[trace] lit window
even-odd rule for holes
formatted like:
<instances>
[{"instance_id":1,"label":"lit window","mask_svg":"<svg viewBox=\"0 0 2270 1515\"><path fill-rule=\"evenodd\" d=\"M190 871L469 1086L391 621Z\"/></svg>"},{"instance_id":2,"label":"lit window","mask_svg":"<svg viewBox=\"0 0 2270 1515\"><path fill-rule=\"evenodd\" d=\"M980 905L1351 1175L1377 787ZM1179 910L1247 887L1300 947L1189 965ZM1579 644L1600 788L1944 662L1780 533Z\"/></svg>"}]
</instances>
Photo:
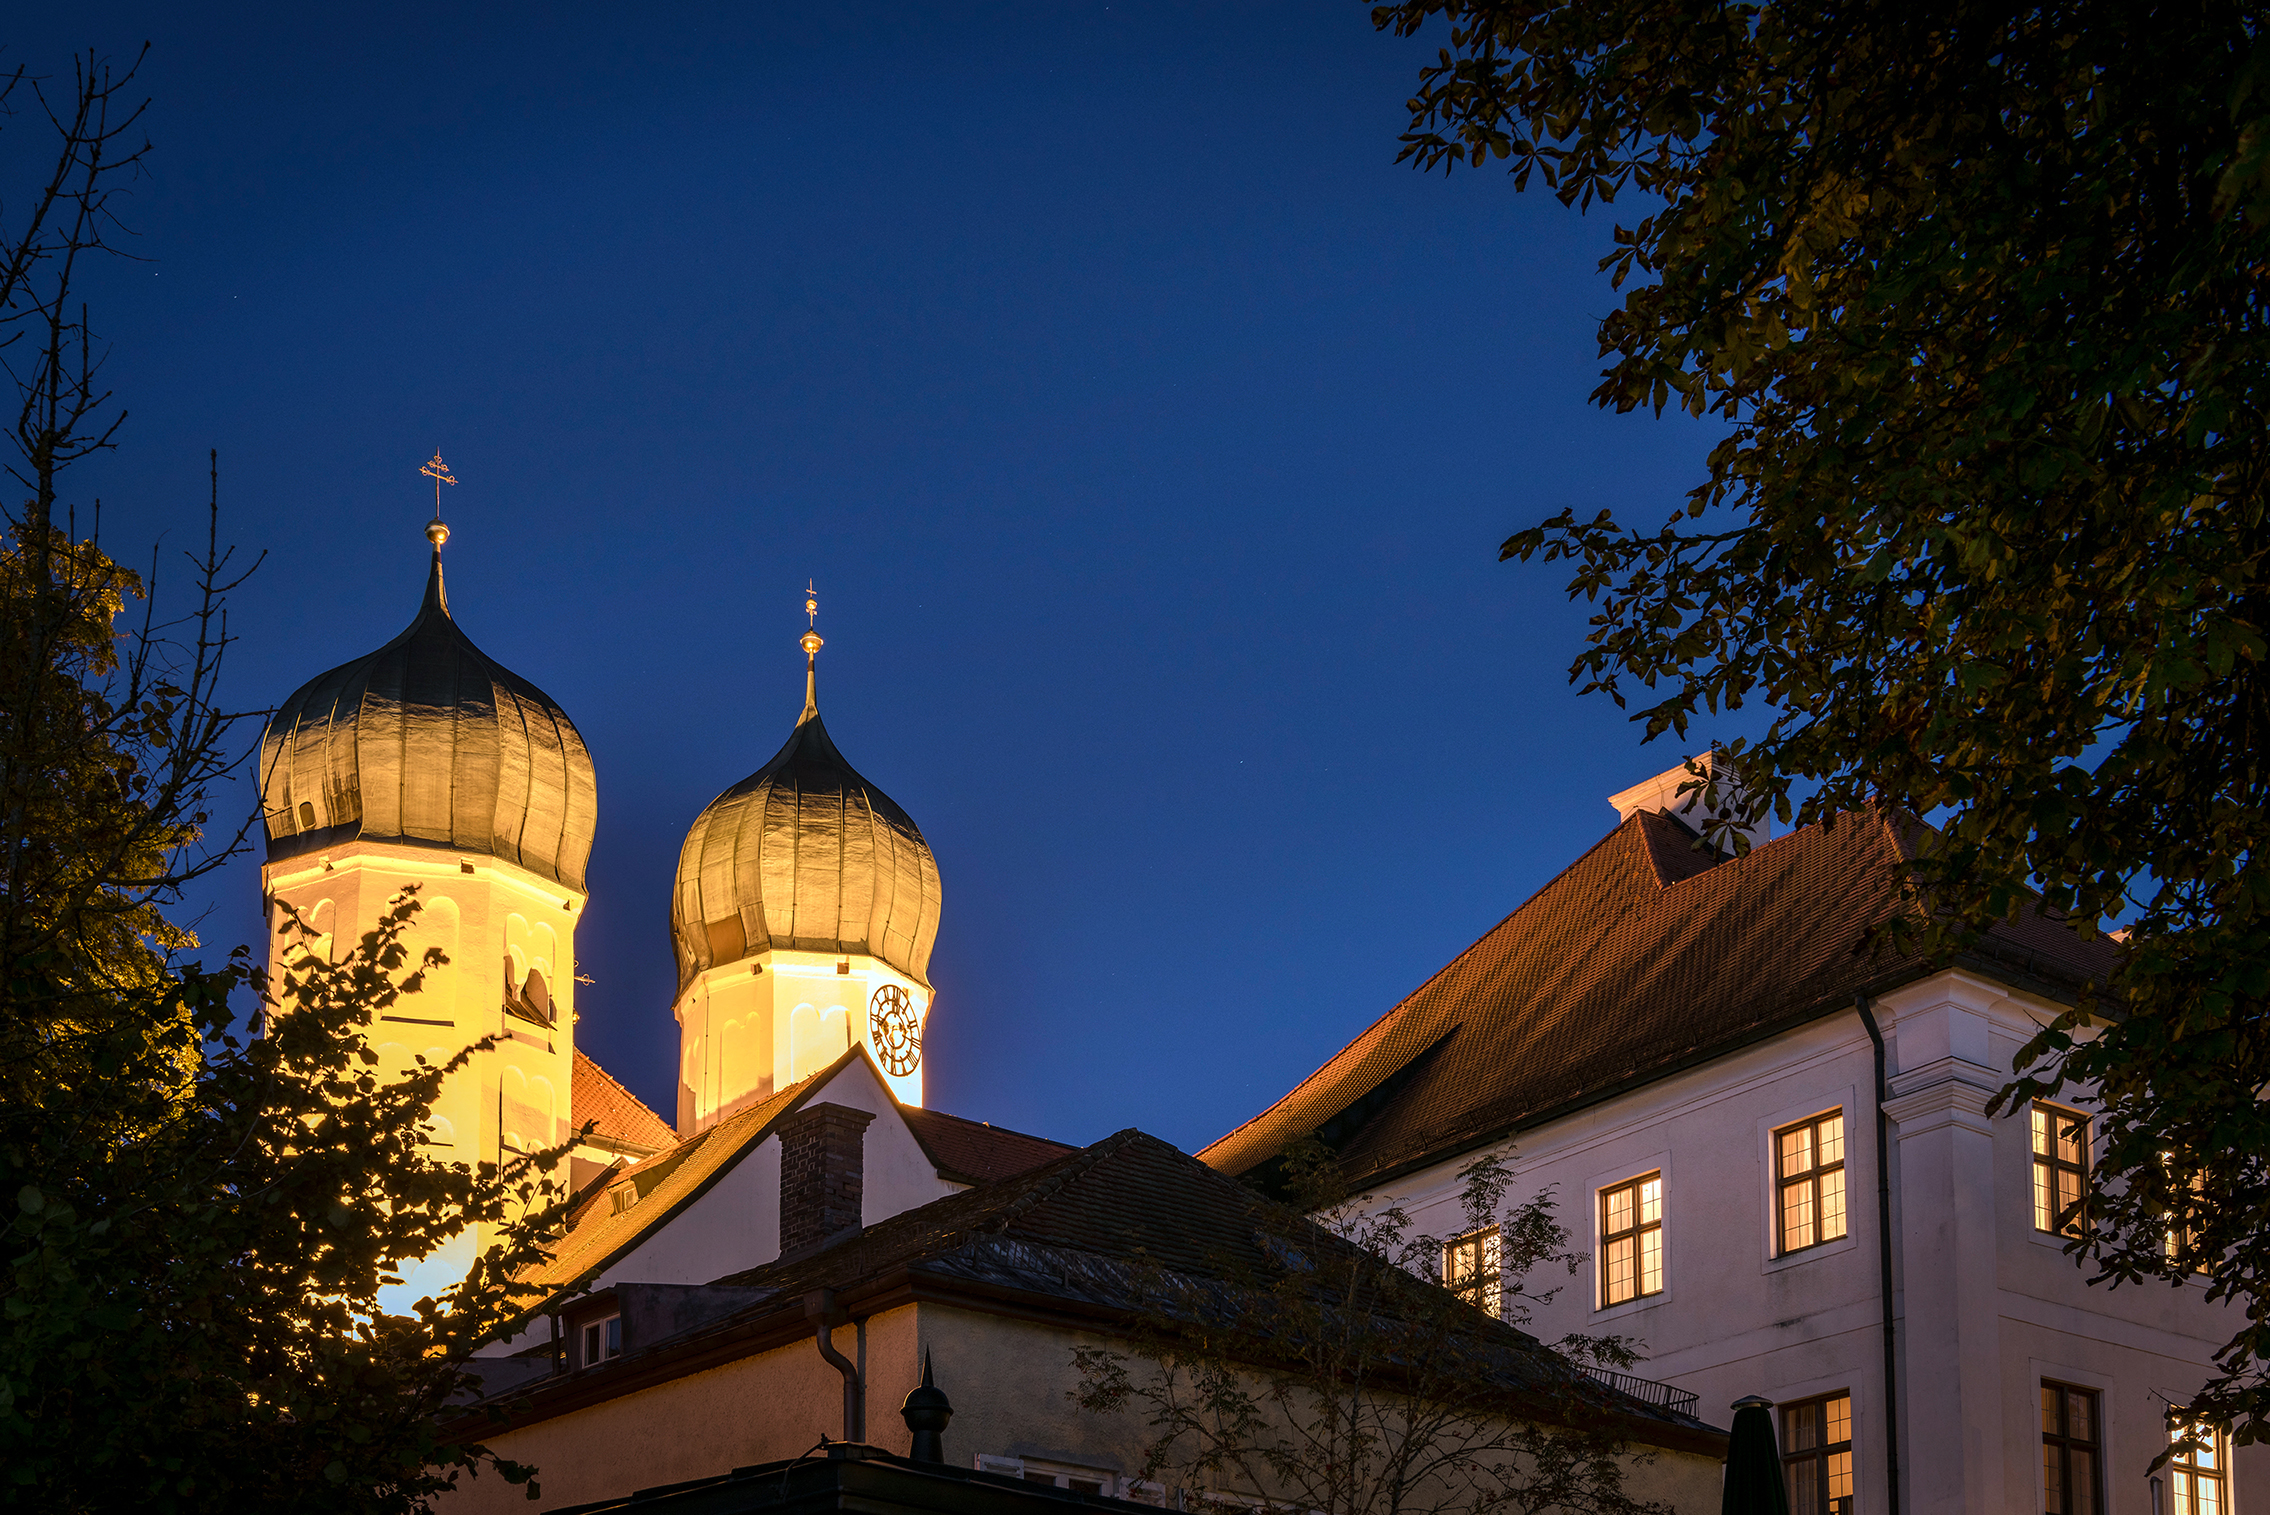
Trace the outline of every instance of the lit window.
<instances>
[{"instance_id":1,"label":"lit window","mask_svg":"<svg viewBox=\"0 0 2270 1515\"><path fill-rule=\"evenodd\" d=\"M1850 1515L1854 1508L1851 1400L1847 1392L1782 1407L1783 1458L1791 1515Z\"/></svg>"},{"instance_id":2,"label":"lit window","mask_svg":"<svg viewBox=\"0 0 2270 1515\"><path fill-rule=\"evenodd\" d=\"M2173 1439L2180 1439L2188 1432L2200 1443L2194 1448L2173 1453L2169 1465L2174 1491L2174 1515L2225 1515L2229 1508L2226 1497L2227 1439L2221 1431L2210 1427L2189 1427L2179 1424L2173 1430Z\"/></svg>"},{"instance_id":3,"label":"lit window","mask_svg":"<svg viewBox=\"0 0 2270 1515\"><path fill-rule=\"evenodd\" d=\"M622 1348L621 1316L616 1315L586 1323L582 1329L582 1366L589 1367L620 1356Z\"/></svg>"},{"instance_id":4,"label":"lit window","mask_svg":"<svg viewBox=\"0 0 2270 1515\"><path fill-rule=\"evenodd\" d=\"M2099 1515L2101 1508L2101 1427L2098 1395L2095 1391L2043 1380L2040 1389L2042 1427L2044 1511L2049 1515Z\"/></svg>"},{"instance_id":5,"label":"lit window","mask_svg":"<svg viewBox=\"0 0 2270 1515\"><path fill-rule=\"evenodd\" d=\"M1600 1191L1602 1304L1610 1306L1663 1292L1663 1237L1662 1218L1663 1180L1658 1172Z\"/></svg>"},{"instance_id":6,"label":"lit window","mask_svg":"<svg viewBox=\"0 0 2270 1515\"><path fill-rule=\"evenodd\" d=\"M2175 1262L2197 1247L2197 1234L2192 1222L2196 1209L2201 1205L2205 1187L2205 1174L2195 1169L2185 1180L2171 1157L2166 1162L2170 1186L2176 1195L2169 1209L2169 1224L2165 1232L2165 1255L2170 1262ZM2193 1256L2192 1271L2207 1272L2204 1259Z\"/></svg>"},{"instance_id":7,"label":"lit window","mask_svg":"<svg viewBox=\"0 0 2270 1515\"><path fill-rule=\"evenodd\" d=\"M1841 1109L1780 1130L1774 1134L1776 1152L1778 1256L1844 1237L1847 1233L1844 1122Z\"/></svg>"},{"instance_id":8,"label":"lit window","mask_svg":"<svg viewBox=\"0 0 2270 1515\"><path fill-rule=\"evenodd\" d=\"M2086 1189L2088 1156L2088 1118L2038 1101L2031 1110L2033 1224L2036 1231L2080 1235L2083 1224L2080 1208Z\"/></svg>"},{"instance_id":9,"label":"lit window","mask_svg":"<svg viewBox=\"0 0 2270 1515\"><path fill-rule=\"evenodd\" d=\"M1449 1241L1444 1247L1443 1283L1463 1299L1494 1317L1500 1315L1500 1232L1492 1227Z\"/></svg>"}]
</instances>

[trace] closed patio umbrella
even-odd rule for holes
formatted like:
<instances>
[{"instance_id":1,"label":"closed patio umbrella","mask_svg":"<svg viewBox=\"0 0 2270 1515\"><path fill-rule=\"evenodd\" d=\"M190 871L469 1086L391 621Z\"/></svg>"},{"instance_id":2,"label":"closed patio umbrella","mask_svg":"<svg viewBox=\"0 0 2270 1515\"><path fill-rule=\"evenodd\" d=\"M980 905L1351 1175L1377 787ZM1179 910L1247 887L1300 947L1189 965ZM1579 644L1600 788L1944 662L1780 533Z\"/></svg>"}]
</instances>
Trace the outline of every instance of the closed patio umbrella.
<instances>
[{"instance_id":1,"label":"closed patio umbrella","mask_svg":"<svg viewBox=\"0 0 2270 1515\"><path fill-rule=\"evenodd\" d=\"M1722 1515L1791 1515L1775 1432L1771 1400L1753 1394L1733 1402L1734 1416L1724 1474Z\"/></svg>"}]
</instances>

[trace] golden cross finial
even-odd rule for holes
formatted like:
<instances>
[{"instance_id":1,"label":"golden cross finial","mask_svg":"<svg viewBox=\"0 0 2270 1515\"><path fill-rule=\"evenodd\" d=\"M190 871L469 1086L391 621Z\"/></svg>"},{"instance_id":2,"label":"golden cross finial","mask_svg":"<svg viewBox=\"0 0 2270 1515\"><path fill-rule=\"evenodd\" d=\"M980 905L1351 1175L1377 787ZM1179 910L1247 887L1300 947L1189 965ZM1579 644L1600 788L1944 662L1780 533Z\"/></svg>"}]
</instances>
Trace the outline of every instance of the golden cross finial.
<instances>
[{"instance_id":1,"label":"golden cross finial","mask_svg":"<svg viewBox=\"0 0 2270 1515\"><path fill-rule=\"evenodd\" d=\"M809 625L806 634L798 640L807 654L807 695L803 719L812 719L817 715L816 694L816 654L825 643L816 631L817 595L812 581L808 580L806 602Z\"/></svg>"},{"instance_id":2,"label":"golden cross finial","mask_svg":"<svg viewBox=\"0 0 2270 1515\"><path fill-rule=\"evenodd\" d=\"M426 533L437 549L446 542L449 534L448 528L442 523L440 505L440 489L444 483L454 485L458 482L448 469L438 449L434 457L420 468L421 473L434 479L435 497L435 511Z\"/></svg>"}]
</instances>

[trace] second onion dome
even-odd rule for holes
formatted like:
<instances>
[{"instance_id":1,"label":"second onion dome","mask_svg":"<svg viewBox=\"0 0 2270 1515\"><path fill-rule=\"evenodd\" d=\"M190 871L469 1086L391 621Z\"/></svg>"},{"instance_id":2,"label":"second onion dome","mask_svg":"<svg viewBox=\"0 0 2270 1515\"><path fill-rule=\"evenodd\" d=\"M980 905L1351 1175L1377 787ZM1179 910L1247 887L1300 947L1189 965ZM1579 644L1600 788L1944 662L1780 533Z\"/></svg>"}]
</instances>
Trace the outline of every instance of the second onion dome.
<instances>
[{"instance_id":1,"label":"second onion dome","mask_svg":"<svg viewBox=\"0 0 2270 1515\"><path fill-rule=\"evenodd\" d=\"M933 853L909 814L854 770L829 738L816 706L816 655L823 639L807 631L807 697L802 715L782 749L761 768L720 795L697 817L682 847L673 898L672 927L681 990L703 972L775 949L870 955L928 989L926 971L940 916L940 880Z\"/></svg>"}]
</instances>

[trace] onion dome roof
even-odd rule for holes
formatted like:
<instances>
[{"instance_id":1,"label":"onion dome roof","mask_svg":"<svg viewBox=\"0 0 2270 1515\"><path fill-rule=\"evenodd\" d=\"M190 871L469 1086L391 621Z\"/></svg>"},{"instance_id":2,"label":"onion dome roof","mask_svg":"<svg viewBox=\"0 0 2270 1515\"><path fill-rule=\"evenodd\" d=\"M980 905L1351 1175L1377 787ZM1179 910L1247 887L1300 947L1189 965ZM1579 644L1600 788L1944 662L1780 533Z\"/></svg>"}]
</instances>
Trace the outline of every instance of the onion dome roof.
<instances>
[{"instance_id":1,"label":"onion dome roof","mask_svg":"<svg viewBox=\"0 0 2270 1515\"><path fill-rule=\"evenodd\" d=\"M672 926L682 988L702 972L775 948L873 956L927 988L926 970L940 915L940 882L932 851L907 813L854 770L832 742L817 711L815 656L822 639L808 632L807 698L803 715L773 760L714 800L695 821L682 848L673 900Z\"/></svg>"},{"instance_id":2,"label":"onion dome roof","mask_svg":"<svg viewBox=\"0 0 2270 1515\"><path fill-rule=\"evenodd\" d=\"M423 603L407 629L379 650L318 676L291 696L272 716L261 739L260 774L270 861L328 850L359 838L491 855L581 892L596 822L595 772L585 744L565 712L542 691L484 655L455 623L447 607L439 553L448 530L437 520L427 529L435 547Z\"/></svg>"}]
</instances>

